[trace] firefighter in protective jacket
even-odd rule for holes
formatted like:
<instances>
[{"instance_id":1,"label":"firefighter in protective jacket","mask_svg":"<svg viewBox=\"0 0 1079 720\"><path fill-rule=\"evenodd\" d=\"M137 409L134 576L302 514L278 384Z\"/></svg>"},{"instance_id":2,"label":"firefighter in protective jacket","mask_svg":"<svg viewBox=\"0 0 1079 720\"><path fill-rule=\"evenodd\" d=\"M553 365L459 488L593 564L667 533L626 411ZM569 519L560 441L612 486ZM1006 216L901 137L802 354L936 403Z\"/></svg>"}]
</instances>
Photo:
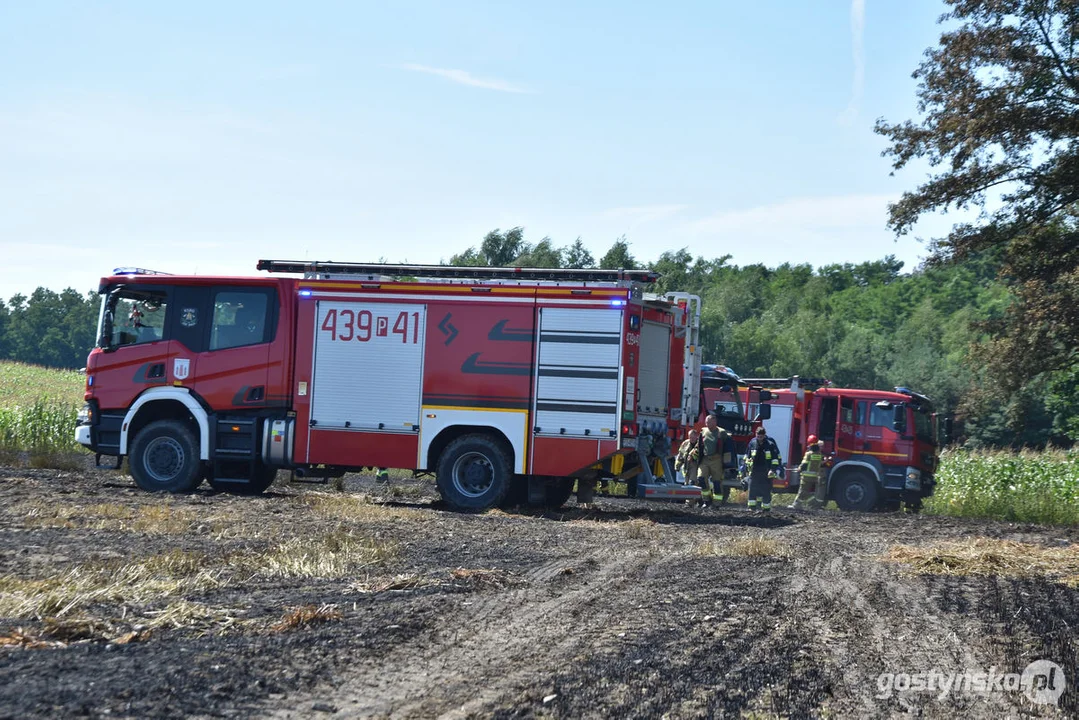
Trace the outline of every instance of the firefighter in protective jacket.
<instances>
[{"instance_id":1,"label":"firefighter in protective jacket","mask_svg":"<svg viewBox=\"0 0 1079 720\"><path fill-rule=\"evenodd\" d=\"M689 430L688 437L681 445L675 459L675 470L682 473L687 484L695 482L697 477L699 454L698 446L699 440L699 432L694 428Z\"/></svg>"},{"instance_id":2,"label":"firefighter in protective jacket","mask_svg":"<svg viewBox=\"0 0 1079 720\"><path fill-rule=\"evenodd\" d=\"M700 443L698 481L702 494L702 506L706 507L711 504L716 496L722 497L722 483L724 476L724 467L731 462L730 454L727 450L729 445L726 431L718 427L715 415L709 414L706 419L705 427L701 432Z\"/></svg>"},{"instance_id":3,"label":"firefighter in protective jacket","mask_svg":"<svg viewBox=\"0 0 1079 720\"><path fill-rule=\"evenodd\" d=\"M807 439L807 449L799 468L800 472L800 486L795 501L790 507L796 509L805 508L818 509L824 507L827 501L827 485L823 473L823 456L822 449L823 443L814 435L810 435Z\"/></svg>"},{"instance_id":4,"label":"firefighter in protective jacket","mask_svg":"<svg viewBox=\"0 0 1079 720\"><path fill-rule=\"evenodd\" d=\"M756 436L747 446L746 464L750 480L747 506L751 509L771 510L772 479L778 476L781 466L781 460L778 446L772 438L768 437L764 427L759 427Z\"/></svg>"}]
</instances>

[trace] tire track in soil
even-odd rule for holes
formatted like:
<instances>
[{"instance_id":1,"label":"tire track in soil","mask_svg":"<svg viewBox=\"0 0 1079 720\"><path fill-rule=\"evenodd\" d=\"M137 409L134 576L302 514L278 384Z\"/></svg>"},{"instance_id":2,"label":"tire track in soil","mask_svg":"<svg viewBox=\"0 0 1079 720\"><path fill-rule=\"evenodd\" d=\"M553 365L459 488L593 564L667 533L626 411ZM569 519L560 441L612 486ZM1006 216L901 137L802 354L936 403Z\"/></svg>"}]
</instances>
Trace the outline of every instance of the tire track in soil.
<instances>
[{"instance_id":1,"label":"tire track in soil","mask_svg":"<svg viewBox=\"0 0 1079 720\"><path fill-rule=\"evenodd\" d=\"M943 594L939 577L900 577L900 568L883 562L867 553L852 553L849 539L842 555L818 561L800 561L801 568L792 575L789 591L802 607L814 610L803 613L815 634L814 646L825 652L827 663L835 675L838 710L861 717L884 717L912 713L921 717L951 718L970 715L1000 717L1055 715L1055 708L1032 706L1021 692L969 695L956 692L894 691L887 698L877 684L881 673L916 673L936 670L947 674L974 671L1022 672L1019 653L1005 651L992 639L993 624L985 611L970 610L982 601L984 579L952 578ZM878 542L858 544L879 546Z\"/></svg>"},{"instance_id":2,"label":"tire track in soil","mask_svg":"<svg viewBox=\"0 0 1079 720\"><path fill-rule=\"evenodd\" d=\"M610 603L639 581L650 565L647 552L628 552L592 552L582 557L549 561L524 574L522 587L499 592L484 591L462 595L454 611L441 613L446 625L423 651L408 645L379 659L378 664L358 664L349 669L347 677L332 690L289 697L289 708L267 709L268 717L289 718L309 716L312 705L331 705L338 709L337 717L432 717L465 718L566 664L597 637L596 617L587 611L602 593L604 612L615 606ZM549 582L564 576L570 580L557 594L550 593ZM606 626L603 634L620 629ZM565 575L566 568L573 568L572 575Z\"/></svg>"}]
</instances>

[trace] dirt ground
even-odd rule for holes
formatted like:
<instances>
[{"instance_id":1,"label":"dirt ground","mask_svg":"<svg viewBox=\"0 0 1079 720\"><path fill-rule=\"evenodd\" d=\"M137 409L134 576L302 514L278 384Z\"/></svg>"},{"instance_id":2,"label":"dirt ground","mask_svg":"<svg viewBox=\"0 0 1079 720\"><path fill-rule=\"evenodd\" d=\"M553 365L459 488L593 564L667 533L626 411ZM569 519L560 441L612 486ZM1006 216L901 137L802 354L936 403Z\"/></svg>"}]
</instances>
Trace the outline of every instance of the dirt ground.
<instances>
[{"instance_id":1,"label":"dirt ground","mask_svg":"<svg viewBox=\"0 0 1079 720\"><path fill-rule=\"evenodd\" d=\"M762 516L737 505L707 509L600 497L590 510L571 502L561 510L458 514L442 509L429 481L349 476L338 486L288 483L285 473L264 497L231 496L204 488L187 496L158 496L139 491L129 476L103 468L72 471L0 468L0 717L565 717L969 717L1079 717L1079 591L1050 579L915 575L879 556L895 543L921 545L976 536L1062 547L1079 541L1077 530L923 516L775 510ZM1057 663L1068 685L1056 704L1034 704L1022 690L975 692L906 689L904 680L917 673L1019 672L1039 658Z\"/></svg>"}]
</instances>

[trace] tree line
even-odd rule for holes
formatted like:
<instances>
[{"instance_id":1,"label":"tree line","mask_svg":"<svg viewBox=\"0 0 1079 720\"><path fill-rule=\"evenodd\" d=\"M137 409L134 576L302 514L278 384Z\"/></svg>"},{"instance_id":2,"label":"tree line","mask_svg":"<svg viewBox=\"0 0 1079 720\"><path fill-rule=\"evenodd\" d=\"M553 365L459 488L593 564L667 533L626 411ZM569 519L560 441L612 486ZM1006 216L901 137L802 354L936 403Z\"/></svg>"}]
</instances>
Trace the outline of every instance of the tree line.
<instances>
[{"instance_id":1,"label":"tree line","mask_svg":"<svg viewBox=\"0 0 1079 720\"><path fill-rule=\"evenodd\" d=\"M702 297L701 345L704 362L726 364L744 377L824 377L840 387L888 389L905 385L932 398L939 410L956 415L957 440L969 446L1021 446L1066 445L1079 438L1079 398L1075 368L1051 371L1033 369L1016 394L994 374L999 367L982 350L993 341L992 324L1007 316L1014 301L1008 287L997 278L1002 262L999 253L985 252L956 263L926 265L908 273L894 256L863 263L836 263L817 268L804 264L734 266L729 255L713 258L692 255L687 248L664 252L657 260L644 262L632 256L627 238L618 238L598 262L579 239L560 249L548 238L529 244L521 227L488 232L480 244L451 257L448 264L479 266L649 268L662 275L653 292L684 291ZM57 368L81 368L94 343L99 297L69 289L58 293L40 287L30 296L17 295L0 304L0 358Z\"/></svg>"},{"instance_id":2,"label":"tree line","mask_svg":"<svg viewBox=\"0 0 1079 720\"><path fill-rule=\"evenodd\" d=\"M70 288L58 293L39 286L29 297L18 293L6 301L0 300L0 358L30 364L67 369L84 367L88 353L95 343L99 298L93 291L82 294Z\"/></svg>"}]
</instances>

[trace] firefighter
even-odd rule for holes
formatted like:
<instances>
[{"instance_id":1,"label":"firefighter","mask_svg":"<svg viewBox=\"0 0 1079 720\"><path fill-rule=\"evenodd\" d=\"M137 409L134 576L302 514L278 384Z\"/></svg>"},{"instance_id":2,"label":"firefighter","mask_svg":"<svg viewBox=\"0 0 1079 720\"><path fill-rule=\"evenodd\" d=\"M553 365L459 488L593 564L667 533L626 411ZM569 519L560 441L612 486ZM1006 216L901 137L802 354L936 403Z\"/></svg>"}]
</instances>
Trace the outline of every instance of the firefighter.
<instances>
[{"instance_id":1,"label":"firefighter","mask_svg":"<svg viewBox=\"0 0 1079 720\"><path fill-rule=\"evenodd\" d=\"M695 427L689 430L687 438L681 445L676 456L674 468L677 472L681 472L687 483L695 481L697 476L699 458L698 453L699 432Z\"/></svg>"},{"instance_id":2,"label":"firefighter","mask_svg":"<svg viewBox=\"0 0 1079 720\"><path fill-rule=\"evenodd\" d=\"M726 431L718 427L715 414L709 414L706 419L705 427L701 432L699 443L699 466L697 478L702 495L701 502L701 507L709 507L717 495L721 496L721 487L724 476L725 450L728 444Z\"/></svg>"},{"instance_id":3,"label":"firefighter","mask_svg":"<svg viewBox=\"0 0 1079 720\"><path fill-rule=\"evenodd\" d=\"M756 437L748 444L746 456L746 464L750 480L747 506L751 509L759 509L765 511L771 510L772 479L779 474L781 460L778 447L773 439L768 437L765 429L761 426L756 433Z\"/></svg>"},{"instance_id":4,"label":"firefighter","mask_svg":"<svg viewBox=\"0 0 1079 720\"><path fill-rule=\"evenodd\" d=\"M790 507L794 509L821 509L826 503L826 481L821 477L823 458L822 449L823 443L814 435L810 435L807 439L807 450L799 467L800 473L800 487L794 502Z\"/></svg>"}]
</instances>

